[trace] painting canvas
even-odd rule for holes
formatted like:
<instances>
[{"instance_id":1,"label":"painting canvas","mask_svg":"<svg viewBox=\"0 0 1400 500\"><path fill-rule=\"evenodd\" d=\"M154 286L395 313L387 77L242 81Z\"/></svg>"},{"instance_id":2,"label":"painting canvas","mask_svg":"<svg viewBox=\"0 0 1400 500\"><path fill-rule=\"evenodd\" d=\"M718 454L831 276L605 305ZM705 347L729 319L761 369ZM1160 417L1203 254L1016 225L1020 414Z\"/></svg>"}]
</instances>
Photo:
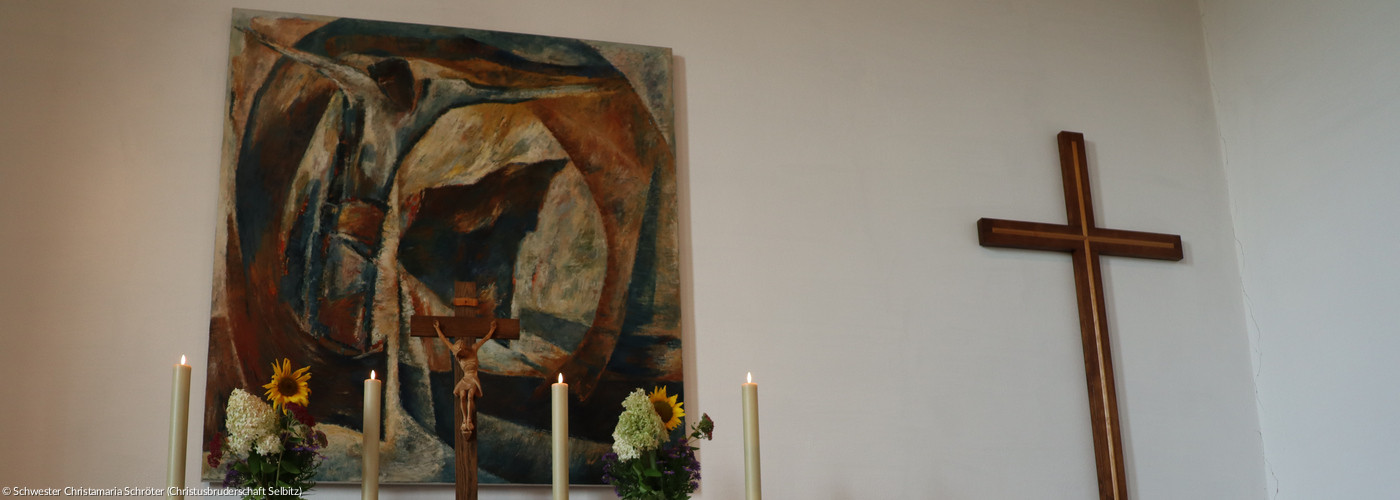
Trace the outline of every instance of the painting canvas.
<instances>
[{"instance_id":1,"label":"painting canvas","mask_svg":"<svg viewBox=\"0 0 1400 500\"><path fill-rule=\"evenodd\" d=\"M352 19L239 10L233 13L210 332L204 440L223 430L228 393L238 387L260 395L276 359L311 368L310 410L330 439L319 481L360 481L360 442L378 443L383 482L453 482L453 360L437 338L411 337L408 324L414 315L451 316L454 283L473 282L489 316L519 320L520 338L488 341L479 351L483 395L478 401L479 476L484 483L547 483L550 477L549 386L561 372L571 385L571 477L575 483L597 483L623 397L635 388L665 387L671 394L683 394L670 49L545 36ZM380 436L362 436L362 382L373 369L386 380ZM206 466L205 478L220 479Z\"/></svg>"}]
</instances>

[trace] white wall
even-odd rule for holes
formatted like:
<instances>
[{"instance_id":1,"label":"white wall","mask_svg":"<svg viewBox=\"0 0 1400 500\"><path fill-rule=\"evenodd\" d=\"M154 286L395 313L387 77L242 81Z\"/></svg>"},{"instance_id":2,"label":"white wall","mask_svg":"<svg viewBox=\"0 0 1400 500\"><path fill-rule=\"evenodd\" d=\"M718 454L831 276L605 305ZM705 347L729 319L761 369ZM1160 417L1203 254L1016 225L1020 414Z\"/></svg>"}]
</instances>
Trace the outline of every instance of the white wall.
<instances>
[{"instance_id":1,"label":"white wall","mask_svg":"<svg viewBox=\"0 0 1400 500\"><path fill-rule=\"evenodd\" d=\"M1323 2L1259 0L1204 0L1204 16L1245 291L1261 421L1270 478L1270 499L1394 498L1393 471L1400 469L1400 400L1395 397L1394 381L1400 378L1400 317L1396 311L1400 298L1400 234L1395 217L1400 213L1400 74L1400 4L1391 0Z\"/></svg>"},{"instance_id":2,"label":"white wall","mask_svg":"<svg viewBox=\"0 0 1400 500\"><path fill-rule=\"evenodd\" d=\"M716 417L719 437L701 451L706 469L701 499L739 499L743 487L737 387L749 369L763 386L765 490L772 499L1081 499L1094 497L1095 480L1070 266L1065 256L978 247L973 222L981 216L1063 222L1054 134L1065 129L1086 133L1101 225L1178 234L1187 242L1183 263L1110 259L1104 264L1119 373L1119 393L1134 499L1262 498L1265 484L1239 280L1197 6L1180 0L643 2L637 1L247 1L241 7L538 33L673 47L680 61L677 87L690 410ZM182 353L205 353L230 1L0 2L0 336L0 486L156 486L162 482L170 364ZM544 488L491 488L483 499L547 498ZM446 499L447 488L386 488L384 499L426 492ZM329 486L319 497L355 498L354 489ZM584 500L609 497L596 490L574 494ZM192 401L203 401L198 374Z\"/></svg>"}]
</instances>

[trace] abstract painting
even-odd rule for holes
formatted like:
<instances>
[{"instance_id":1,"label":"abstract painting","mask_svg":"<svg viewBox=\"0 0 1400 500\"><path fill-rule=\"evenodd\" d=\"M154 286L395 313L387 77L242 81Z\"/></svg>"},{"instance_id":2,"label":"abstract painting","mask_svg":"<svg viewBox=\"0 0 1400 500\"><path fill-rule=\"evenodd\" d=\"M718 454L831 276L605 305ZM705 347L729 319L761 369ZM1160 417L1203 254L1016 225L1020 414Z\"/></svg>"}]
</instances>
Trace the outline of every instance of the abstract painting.
<instances>
[{"instance_id":1,"label":"abstract painting","mask_svg":"<svg viewBox=\"0 0 1400 500\"><path fill-rule=\"evenodd\" d=\"M224 428L224 407L234 387L260 395L276 359L312 369L310 410L330 439L319 481L360 481L361 442L378 443L384 482L453 483L453 360L438 340L408 335L413 315L451 316L454 282L472 282L491 316L519 320L520 339L489 341L480 351L483 396L477 401L479 475L483 483L547 483L550 477L549 386L561 372L571 386L571 476L575 483L597 483L623 397L637 387L683 393L671 52L664 48L469 29L242 10L233 12L211 315L204 441ZM380 436L362 436L362 382L373 369L386 380Z\"/></svg>"}]
</instances>

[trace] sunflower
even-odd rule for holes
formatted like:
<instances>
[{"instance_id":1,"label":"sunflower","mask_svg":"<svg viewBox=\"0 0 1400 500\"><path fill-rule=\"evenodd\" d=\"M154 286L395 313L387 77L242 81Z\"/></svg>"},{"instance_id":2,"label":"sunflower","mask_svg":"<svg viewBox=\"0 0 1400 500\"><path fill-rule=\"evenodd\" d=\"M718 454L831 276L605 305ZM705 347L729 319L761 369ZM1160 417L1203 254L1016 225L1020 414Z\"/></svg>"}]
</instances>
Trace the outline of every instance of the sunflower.
<instances>
[{"instance_id":1,"label":"sunflower","mask_svg":"<svg viewBox=\"0 0 1400 500\"><path fill-rule=\"evenodd\" d=\"M682 409L683 402L677 402L678 395L672 395L668 397L666 387L658 387L650 394L649 398L656 412L660 416L666 430L669 431L680 425L685 414L683 407Z\"/></svg>"},{"instance_id":2,"label":"sunflower","mask_svg":"<svg viewBox=\"0 0 1400 500\"><path fill-rule=\"evenodd\" d=\"M267 388L266 397L273 405L273 409L280 409L287 403L296 403L306 407L309 403L308 398L311 391L307 383L311 376L308 372L310 367L304 367L292 372L289 359L284 358L280 364L276 361L272 363L274 374L270 382L262 387Z\"/></svg>"}]
</instances>

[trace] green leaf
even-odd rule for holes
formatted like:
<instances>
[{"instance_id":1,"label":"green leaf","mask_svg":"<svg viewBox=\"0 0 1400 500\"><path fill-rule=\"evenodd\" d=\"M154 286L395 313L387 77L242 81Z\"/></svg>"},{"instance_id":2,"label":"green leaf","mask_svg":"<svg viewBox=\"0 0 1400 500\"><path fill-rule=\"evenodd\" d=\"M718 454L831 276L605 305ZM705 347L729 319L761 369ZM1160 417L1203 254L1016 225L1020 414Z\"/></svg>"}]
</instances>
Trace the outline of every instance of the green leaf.
<instances>
[{"instance_id":1,"label":"green leaf","mask_svg":"<svg viewBox=\"0 0 1400 500\"><path fill-rule=\"evenodd\" d=\"M291 474L300 474L301 471L299 467L290 460L286 460L284 459L281 463L281 468L282 470Z\"/></svg>"}]
</instances>

